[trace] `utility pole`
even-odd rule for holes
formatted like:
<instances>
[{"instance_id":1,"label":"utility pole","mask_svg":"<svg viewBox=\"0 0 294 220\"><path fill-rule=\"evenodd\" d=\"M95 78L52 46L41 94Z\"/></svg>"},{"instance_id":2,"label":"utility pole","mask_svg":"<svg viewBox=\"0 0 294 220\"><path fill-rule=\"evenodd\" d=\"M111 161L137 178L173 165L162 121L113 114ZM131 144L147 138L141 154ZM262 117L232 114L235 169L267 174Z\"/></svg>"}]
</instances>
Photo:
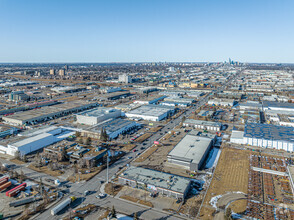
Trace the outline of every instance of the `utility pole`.
<instances>
[{"instance_id":1,"label":"utility pole","mask_svg":"<svg viewBox=\"0 0 294 220\"><path fill-rule=\"evenodd\" d=\"M107 183L109 183L109 160L108 151L107 154Z\"/></svg>"}]
</instances>

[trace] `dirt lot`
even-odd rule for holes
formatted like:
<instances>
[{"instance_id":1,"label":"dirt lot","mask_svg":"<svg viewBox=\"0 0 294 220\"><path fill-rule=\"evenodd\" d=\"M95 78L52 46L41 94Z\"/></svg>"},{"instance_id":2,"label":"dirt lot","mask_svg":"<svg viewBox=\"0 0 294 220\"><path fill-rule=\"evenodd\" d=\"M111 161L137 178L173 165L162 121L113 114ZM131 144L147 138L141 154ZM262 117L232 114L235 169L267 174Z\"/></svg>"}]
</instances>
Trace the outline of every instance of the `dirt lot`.
<instances>
[{"instance_id":1,"label":"dirt lot","mask_svg":"<svg viewBox=\"0 0 294 220\"><path fill-rule=\"evenodd\" d=\"M94 176L98 174L103 168L103 166L99 166L101 167L96 167L91 169L91 173L86 173L88 174L84 173L79 175L80 174L71 175L68 179L68 181L74 182L79 181L80 178L80 181L86 180L87 181L93 177Z\"/></svg>"},{"instance_id":2,"label":"dirt lot","mask_svg":"<svg viewBox=\"0 0 294 220\"><path fill-rule=\"evenodd\" d=\"M115 195L113 196L117 195L117 194L123 187L123 186L111 183L109 183L105 185L105 192L110 195Z\"/></svg>"},{"instance_id":3,"label":"dirt lot","mask_svg":"<svg viewBox=\"0 0 294 220\"><path fill-rule=\"evenodd\" d=\"M167 160L167 156L168 154L174 147L186 134L183 130L177 130L181 133L178 135L166 134L162 140L160 141L161 145L154 145L150 148L143 154L134 161L134 165L138 166L142 166L148 168L175 174L178 175L185 176L189 177L189 172L187 173L185 169L176 165L168 163Z\"/></svg>"},{"instance_id":4,"label":"dirt lot","mask_svg":"<svg viewBox=\"0 0 294 220\"><path fill-rule=\"evenodd\" d=\"M54 171L50 170L47 166L45 166L38 168L34 166L31 164L27 167L35 171L40 172L46 173L46 174L57 177L63 174L61 171L57 170L58 171Z\"/></svg>"},{"instance_id":5,"label":"dirt lot","mask_svg":"<svg viewBox=\"0 0 294 220\"><path fill-rule=\"evenodd\" d=\"M213 214L215 210L209 203L212 197L229 193L230 192L237 192L239 191L247 194L248 190L248 183L249 161L249 152L251 151L226 148L223 149L210 186L207 192L200 214L200 219L211 219ZM236 210L246 210L246 203L242 202L239 202L234 204Z\"/></svg>"},{"instance_id":6,"label":"dirt lot","mask_svg":"<svg viewBox=\"0 0 294 220\"><path fill-rule=\"evenodd\" d=\"M9 219L9 216L13 216L19 214L20 214L24 211L25 207L26 206L13 207L9 207L9 202L15 201L17 199L8 197L5 195L5 191L0 193L0 213L3 213L4 217L8 219Z\"/></svg>"}]
</instances>

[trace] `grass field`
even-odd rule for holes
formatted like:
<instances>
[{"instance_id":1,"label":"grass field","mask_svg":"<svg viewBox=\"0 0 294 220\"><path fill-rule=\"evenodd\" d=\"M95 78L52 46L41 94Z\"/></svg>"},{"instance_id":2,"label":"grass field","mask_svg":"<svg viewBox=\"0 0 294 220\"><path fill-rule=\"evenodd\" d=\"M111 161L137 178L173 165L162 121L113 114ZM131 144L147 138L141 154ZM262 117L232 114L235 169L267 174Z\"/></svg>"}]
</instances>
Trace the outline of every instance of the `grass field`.
<instances>
[{"instance_id":1,"label":"grass field","mask_svg":"<svg viewBox=\"0 0 294 220\"><path fill-rule=\"evenodd\" d=\"M212 197L219 195L227 194L227 193L240 191L247 194L248 190L248 183L249 161L249 151L236 149L224 148L222 152L211 183L206 195L203 205L200 211L200 219L212 219L212 215L215 210L209 203ZM246 210L246 203L240 201L231 205L237 211Z\"/></svg>"}]
</instances>

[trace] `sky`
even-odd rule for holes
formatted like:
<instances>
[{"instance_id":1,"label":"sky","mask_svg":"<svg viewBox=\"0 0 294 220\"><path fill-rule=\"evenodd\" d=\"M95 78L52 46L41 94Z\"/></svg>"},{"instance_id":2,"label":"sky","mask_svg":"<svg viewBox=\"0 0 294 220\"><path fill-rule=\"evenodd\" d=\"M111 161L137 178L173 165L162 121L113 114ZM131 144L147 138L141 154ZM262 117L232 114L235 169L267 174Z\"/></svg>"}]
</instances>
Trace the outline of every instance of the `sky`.
<instances>
[{"instance_id":1,"label":"sky","mask_svg":"<svg viewBox=\"0 0 294 220\"><path fill-rule=\"evenodd\" d=\"M288 0L0 0L0 63L14 62L131 62L217 62L231 59L242 62L294 63L294 0Z\"/></svg>"}]
</instances>

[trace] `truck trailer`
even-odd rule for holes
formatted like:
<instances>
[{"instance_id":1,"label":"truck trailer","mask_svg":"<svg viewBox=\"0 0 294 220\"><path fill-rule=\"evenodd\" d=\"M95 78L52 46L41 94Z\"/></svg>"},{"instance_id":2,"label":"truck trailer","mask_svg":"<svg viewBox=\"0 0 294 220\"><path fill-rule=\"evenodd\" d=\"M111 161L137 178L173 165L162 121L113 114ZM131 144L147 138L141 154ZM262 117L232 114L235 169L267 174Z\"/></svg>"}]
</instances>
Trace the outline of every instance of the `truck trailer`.
<instances>
[{"instance_id":1,"label":"truck trailer","mask_svg":"<svg viewBox=\"0 0 294 220\"><path fill-rule=\"evenodd\" d=\"M23 183L18 186L6 192L6 196L11 197L12 197L21 191L25 190L26 186L26 183Z\"/></svg>"},{"instance_id":2,"label":"truck trailer","mask_svg":"<svg viewBox=\"0 0 294 220\"><path fill-rule=\"evenodd\" d=\"M57 214L59 212L66 207L76 199L73 195L72 197L68 198L59 204L51 210L51 215L53 215L53 216Z\"/></svg>"},{"instance_id":3,"label":"truck trailer","mask_svg":"<svg viewBox=\"0 0 294 220\"><path fill-rule=\"evenodd\" d=\"M2 191L6 189L7 188L12 185L10 181L5 183L1 185L0 186L0 191Z\"/></svg>"},{"instance_id":4,"label":"truck trailer","mask_svg":"<svg viewBox=\"0 0 294 220\"><path fill-rule=\"evenodd\" d=\"M6 177L4 177L0 179L0 186L5 183L9 181L7 180L10 178Z\"/></svg>"}]
</instances>

